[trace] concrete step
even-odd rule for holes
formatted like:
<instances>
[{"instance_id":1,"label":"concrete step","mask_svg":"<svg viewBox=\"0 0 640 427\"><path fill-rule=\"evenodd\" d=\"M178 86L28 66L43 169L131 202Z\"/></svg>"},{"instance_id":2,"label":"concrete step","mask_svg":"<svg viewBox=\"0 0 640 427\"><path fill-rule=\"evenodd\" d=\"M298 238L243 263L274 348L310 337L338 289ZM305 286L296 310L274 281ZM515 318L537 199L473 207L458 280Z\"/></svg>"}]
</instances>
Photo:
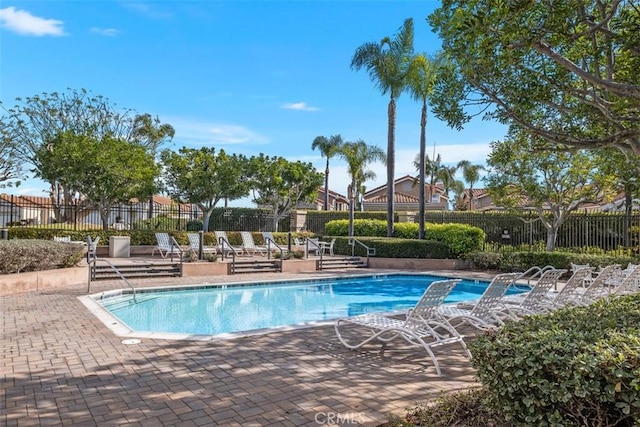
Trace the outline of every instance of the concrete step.
<instances>
[{"instance_id":1,"label":"concrete step","mask_svg":"<svg viewBox=\"0 0 640 427\"><path fill-rule=\"evenodd\" d=\"M140 264L132 265L129 264L125 265L115 265L115 267L126 279L134 278L139 279L165 277L177 277L181 276L179 264ZM91 280L112 280L120 278L116 272L109 266L101 265L97 265Z\"/></svg>"},{"instance_id":2,"label":"concrete step","mask_svg":"<svg viewBox=\"0 0 640 427\"><path fill-rule=\"evenodd\" d=\"M235 264L231 264L230 269L231 274L255 273L268 272L282 272L281 264L281 260L262 260L240 261L236 261Z\"/></svg>"},{"instance_id":3,"label":"concrete step","mask_svg":"<svg viewBox=\"0 0 640 427\"><path fill-rule=\"evenodd\" d=\"M320 270L330 269L345 268L366 268L367 266L365 262L359 257L350 257L338 258L335 257L331 258L323 258L321 263L319 259L317 269Z\"/></svg>"}]
</instances>

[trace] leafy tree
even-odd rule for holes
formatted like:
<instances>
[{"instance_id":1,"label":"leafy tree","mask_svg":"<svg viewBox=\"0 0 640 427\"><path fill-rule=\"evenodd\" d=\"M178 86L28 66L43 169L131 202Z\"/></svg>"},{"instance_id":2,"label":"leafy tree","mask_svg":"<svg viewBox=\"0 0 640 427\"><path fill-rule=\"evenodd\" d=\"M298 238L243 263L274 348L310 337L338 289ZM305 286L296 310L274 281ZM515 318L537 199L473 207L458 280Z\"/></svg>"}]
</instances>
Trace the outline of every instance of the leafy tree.
<instances>
[{"instance_id":1,"label":"leafy tree","mask_svg":"<svg viewBox=\"0 0 640 427\"><path fill-rule=\"evenodd\" d=\"M425 152L426 146L427 106L438 80L441 69L440 64L442 59L436 58L430 58L424 54L418 54L412 58L407 71L407 89L413 99L422 103L421 117L420 150L418 157L419 161L417 166L419 174L419 239L424 239L425 215L425 176L426 168L425 161L428 157ZM433 173L430 189L431 193L433 186Z\"/></svg>"},{"instance_id":2,"label":"leafy tree","mask_svg":"<svg viewBox=\"0 0 640 427\"><path fill-rule=\"evenodd\" d=\"M203 213L203 231L208 231L210 217L217 203L223 199L235 200L249 195L248 160L243 155L227 155L224 150L220 150L216 156L214 148L191 149L183 147L177 153L170 150L163 150L160 155L163 168L163 180L170 196L184 202L196 204Z\"/></svg>"},{"instance_id":3,"label":"leafy tree","mask_svg":"<svg viewBox=\"0 0 640 427\"><path fill-rule=\"evenodd\" d=\"M106 135L99 139L78 135L70 131L58 135L52 142L51 148L43 147L37 156L42 162L41 173L44 179L57 181L70 192L81 194L85 206L98 209L105 230L108 229L111 210L116 205L137 198L147 197L153 191L154 181L159 171L149 151L141 145Z\"/></svg>"},{"instance_id":4,"label":"leafy tree","mask_svg":"<svg viewBox=\"0 0 640 427\"><path fill-rule=\"evenodd\" d=\"M159 144L173 135L172 128L168 125L161 125L146 115L135 115L130 109L120 110L107 99L101 96L95 96L84 90L70 90L65 93L45 93L23 99L17 98L18 105L7 110L6 124L21 160L32 165L34 174L48 181L50 185L50 194L56 217L59 222L66 222L67 214L61 207L70 205L75 194L57 176L49 174L52 169L42 162L56 157L46 156L46 150L53 150L55 144L70 138L76 141L105 141L109 139L115 139L135 144L153 153ZM48 169L47 174L42 171Z\"/></svg>"},{"instance_id":5,"label":"leafy tree","mask_svg":"<svg viewBox=\"0 0 640 427\"><path fill-rule=\"evenodd\" d=\"M463 160L457 163L457 168L462 170L464 180L469 184L469 210L473 210L473 188L474 184L480 180L480 171L484 171L485 167L479 164L473 164L467 160Z\"/></svg>"},{"instance_id":6,"label":"leafy tree","mask_svg":"<svg viewBox=\"0 0 640 427\"><path fill-rule=\"evenodd\" d=\"M335 156L343 142L342 137L339 135L333 135L328 138L323 136L319 136L314 139L312 143L312 150L319 149L322 156L326 157L325 180L324 189L325 187L324 202L324 209L325 211L329 209L329 159Z\"/></svg>"},{"instance_id":7,"label":"leafy tree","mask_svg":"<svg viewBox=\"0 0 640 427\"><path fill-rule=\"evenodd\" d=\"M317 195L317 191L323 182L323 175L315 170L312 164L298 161L291 162L282 157L276 156L270 157L261 153L258 157L254 156L249 160L250 170L250 185L252 189L254 202L259 206L269 206L273 212L273 231L278 231L279 221L297 204L301 202L311 202Z\"/></svg>"},{"instance_id":8,"label":"leafy tree","mask_svg":"<svg viewBox=\"0 0 640 427\"><path fill-rule=\"evenodd\" d=\"M355 200L359 200L359 190L364 187L364 182L375 177L375 173L367 168L369 164L378 161L384 162L385 158L384 151L376 146L368 145L364 140L359 140L355 142L345 142L340 148L338 155L344 159L348 165L348 171L351 178L351 182L348 193L349 201L349 230L348 235L353 237L354 206Z\"/></svg>"},{"instance_id":9,"label":"leafy tree","mask_svg":"<svg viewBox=\"0 0 640 427\"><path fill-rule=\"evenodd\" d=\"M20 185L19 179L23 176L22 169L22 161L18 158L18 154L13 140L9 132L8 127L4 120L0 118L0 188L16 186Z\"/></svg>"},{"instance_id":10,"label":"leafy tree","mask_svg":"<svg viewBox=\"0 0 640 427\"><path fill-rule=\"evenodd\" d=\"M547 231L546 250L554 251L558 231L569 215L585 202L601 202L612 189L613 177L603 172L599 167L598 157L591 150L557 150L546 141L529 136L526 131L512 126L505 141L493 143L488 162L490 169L486 178L487 188L495 204L510 209L519 209L524 204L534 209Z\"/></svg>"},{"instance_id":11,"label":"leafy tree","mask_svg":"<svg viewBox=\"0 0 640 427\"><path fill-rule=\"evenodd\" d=\"M175 135L175 130L171 125L162 123L158 117L153 117L149 114L141 114L134 117L130 132L130 136L127 140L134 141L147 147L155 155L159 147L165 142L172 139ZM153 218L154 211L153 192L149 199L148 219ZM161 187L158 183L157 188Z\"/></svg>"},{"instance_id":12,"label":"leafy tree","mask_svg":"<svg viewBox=\"0 0 640 427\"><path fill-rule=\"evenodd\" d=\"M457 90L442 91L440 98L449 123L458 126L470 117L462 111L462 107L474 105L486 108L486 118L493 118L508 124L514 123L541 139L560 146L593 149L611 146L640 155L640 18L640 8L637 1L602 0L593 2L566 0L554 2L508 2L443 0L442 5L427 19L442 41L444 52L456 66L459 78Z\"/></svg>"},{"instance_id":13,"label":"leafy tree","mask_svg":"<svg viewBox=\"0 0 640 427\"><path fill-rule=\"evenodd\" d=\"M356 70L366 69L371 79L383 95L389 94L390 98L388 106L388 126L386 162L387 170L387 237L393 237L395 186L395 136L396 102L406 86L406 79L408 68L413 51L413 19L406 19L394 38L385 37L379 42L368 42L357 48L352 58L351 67Z\"/></svg>"},{"instance_id":14,"label":"leafy tree","mask_svg":"<svg viewBox=\"0 0 640 427\"><path fill-rule=\"evenodd\" d=\"M609 174L614 176L616 187L624 193L625 198L624 202L625 216L626 216L625 227L627 231L625 234L625 247L631 247L631 235L630 231L632 224L632 212L634 203L640 196L640 178L637 171L640 170L640 157L628 153L624 153L618 149L609 147L598 152L599 164L602 170Z\"/></svg>"}]
</instances>

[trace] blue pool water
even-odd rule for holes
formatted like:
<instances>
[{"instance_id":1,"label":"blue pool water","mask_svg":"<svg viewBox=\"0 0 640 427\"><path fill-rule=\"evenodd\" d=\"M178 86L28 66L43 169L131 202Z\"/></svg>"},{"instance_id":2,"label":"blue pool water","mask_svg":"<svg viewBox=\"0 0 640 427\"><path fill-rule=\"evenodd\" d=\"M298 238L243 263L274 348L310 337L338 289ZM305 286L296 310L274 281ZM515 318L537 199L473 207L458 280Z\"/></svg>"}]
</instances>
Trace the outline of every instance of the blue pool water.
<instances>
[{"instance_id":1,"label":"blue pool water","mask_svg":"<svg viewBox=\"0 0 640 427\"><path fill-rule=\"evenodd\" d=\"M413 307L430 283L444 277L414 274L390 274L291 282L285 282L230 286L201 286L188 289L137 290L137 303L133 303L131 293L123 293L104 297L96 301L133 331L205 335L213 335L308 323L373 312L388 312ZM454 289L446 302L467 301L477 299L487 286L487 282L463 280Z\"/></svg>"}]
</instances>

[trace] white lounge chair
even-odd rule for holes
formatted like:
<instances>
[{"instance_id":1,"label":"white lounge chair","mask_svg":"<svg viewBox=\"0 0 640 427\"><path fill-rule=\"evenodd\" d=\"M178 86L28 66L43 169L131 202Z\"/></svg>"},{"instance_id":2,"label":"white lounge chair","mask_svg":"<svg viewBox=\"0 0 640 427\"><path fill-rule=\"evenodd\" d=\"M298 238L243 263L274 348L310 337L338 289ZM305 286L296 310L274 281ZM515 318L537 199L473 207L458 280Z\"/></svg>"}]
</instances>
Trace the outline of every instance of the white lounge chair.
<instances>
[{"instance_id":1,"label":"white lounge chair","mask_svg":"<svg viewBox=\"0 0 640 427\"><path fill-rule=\"evenodd\" d=\"M324 253L329 253L329 255L333 256L334 254L334 250L333 250L336 239L334 238L329 242L321 241L319 242L321 250Z\"/></svg>"},{"instance_id":2,"label":"white lounge chair","mask_svg":"<svg viewBox=\"0 0 640 427\"><path fill-rule=\"evenodd\" d=\"M242 246L244 251L247 255L254 255L257 251L261 255L266 256L267 252L267 245L257 245L254 240L251 232L245 231L240 232L242 238L243 244Z\"/></svg>"},{"instance_id":3,"label":"white lounge chair","mask_svg":"<svg viewBox=\"0 0 640 427\"><path fill-rule=\"evenodd\" d=\"M439 308L439 312L446 317L456 330L461 326L467 324L479 330L488 330L493 329L504 324L504 321L508 319L515 320L516 318L508 313L506 305L503 300L504 295L508 289L520 275L520 273L506 273L496 275L489 284L479 300L471 305L462 303L455 305L443 305Z\"/></svg>"},{"instance_id":4,"label":"white lounge chair","mask_svg":"<svg viewBox=\"0 0 640 427\"><path fill-rule=\"evenodd\" d=\"M610 295L613 290L621 284L624 278L620 265L615 264L604 267L593 279L588 287L577 302L578 305L588 305L603 297Z\"/></svg>"},{"instance_id":5,"label":"white lounge chair","mask_svg":"<svg viewBox=\"0 0 640 427\"><path fill-rule=\"evenodd\" d=\"M197 233L186 233L189 240L189 250L197 256L199 256L200 252L200 235ZM203 244L202 249L202 254L215 254L219 251L217 246L208 246Z\"/></svg>"},{"instance_id":6,"label":"white lounge chair","mask_svg":"<svg viewBox=\"0 0 640 427\"><path fill-rule=\"evenodd\" d=\"M585 280L591 280L592 274L592 270L590 267L576 268L572 275L558 293L554 295L553 293L549 295L551 299L547 307L552 310L569 306L574 305L580 302L581 296L580 292L578 290L584 287Z\"/></svg>"},{"instance_id":7,"label":"white lounge chair","mask_svg":"<svg viewBox=\"0 0 640 427\"><path fill-rule=\"evenodd\" d=\"M167 254L172 256L175 254L182 256L182 249L172 236L165 232L155 232L157 243L152 252L152 256L154 256L156 251L158 251L162 258L166 258Z\"/></svg>"},{"instance_id":8,"label":"white lounge chair","mask_svg":"<svg viewBox=\"0 0 640 427\"><path fill-rule=\"evenodd\" d=\"M502 298L506 303L507 313L517 318L529 315L551 312L552 299L548 296L552 289L556 289L558 280L568 270L564 269L551 269L544 272L529 291L519 295L520 298L513 298L509 296Z\"/></svg>"},{"instance_id":9,"label":"white lounge chair","mask_svg":"<svg viewBox=\"0 0 640 427\"><path fill-rule=\"evenodd\" d=\"M233 252L235 255L239 255L243 253L243 248L240 246L235 246L231 244L225 231L213 231L216 237L217 245L221 253L224 252L223 256Z\"/></svg>"},{"instance_id":10,"label":"white lounge chair","mask_svg":"<svg viewBox=\"0 0 640 427\"><path fill-rule=\"evenodd\" d=\"M374 340L381 341L385 345L396 338L402 338L412 344L421 346L427 351L433 362L438 376L441 376L441 370L437 359L431 347L453 343L459 343L470 358L471 356L461 336L438 312L438 308L444 301L459 280L444 280L431 283L414 308L408 311L404 320L377 314L367 314L339 319L335 324L335 329L337 337L344 346L350 349L357 349ZM362 326L368 332L364 337L360 336L354 344L350 342L344 337L345 331L341 332L340 327L346 325Z\"/></svg>"},{"instance_id":11,"label":"white lounge chair","mask_svg":"<svg viewBox=\"0 0 640 427\"><path fill-rule=\"evenodd\" d=\"M632 294L640 292L640 267L634 265L629 266L623 271L624 277L623 281L612 292L617 295L621 295Z\"/></svg>"}]
</instances>

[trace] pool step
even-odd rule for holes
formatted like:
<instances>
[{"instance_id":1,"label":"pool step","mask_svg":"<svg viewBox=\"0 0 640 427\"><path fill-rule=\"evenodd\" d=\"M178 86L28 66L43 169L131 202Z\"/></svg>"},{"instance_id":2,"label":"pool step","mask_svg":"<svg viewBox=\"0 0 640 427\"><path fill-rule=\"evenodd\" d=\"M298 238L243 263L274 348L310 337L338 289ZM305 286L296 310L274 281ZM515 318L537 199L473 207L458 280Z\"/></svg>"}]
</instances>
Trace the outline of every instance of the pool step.
<instances>
[{"instance_id":1,"label":"pool step","mask_svg":"<svg viewBox=\"0 0 640 427\"><path fill-rule=\"evenodd\" d=\"M179 264L156 264L151 263L147 264L136 264L116 265L116 267L126 279L134 278L139 279L165 277L177 277L181 276L181 273ZM114 280L120 278L110 266L104 265L97 265L95 269L95 273L91 280Z\"/></svg>"},{"instance_id":2,"label":"pool step","mask_svg":"<svg viewBox=\"0 0 640 427\"><path fill-rule=\"evenodd\" d=\"M332 257L330 258L323 258L322 261L318 260L317 263L317 270L321 270L339 268L366 268L367 266L366 262L359 257L346 257L342 258L338 257Z\"/></svg>"},{"instance_id":3,"label":"pool step","mask_svg":"<svg viewBox=\"0 0 640 427\"><path fill-rule=\"evenodd\" d=\"M252 260L246 261L244 260L229 264L229 274L255 273L270 272L282 272L282 264L280 259L273 259L271 260Z\"/></svg>"}]
</instances>

